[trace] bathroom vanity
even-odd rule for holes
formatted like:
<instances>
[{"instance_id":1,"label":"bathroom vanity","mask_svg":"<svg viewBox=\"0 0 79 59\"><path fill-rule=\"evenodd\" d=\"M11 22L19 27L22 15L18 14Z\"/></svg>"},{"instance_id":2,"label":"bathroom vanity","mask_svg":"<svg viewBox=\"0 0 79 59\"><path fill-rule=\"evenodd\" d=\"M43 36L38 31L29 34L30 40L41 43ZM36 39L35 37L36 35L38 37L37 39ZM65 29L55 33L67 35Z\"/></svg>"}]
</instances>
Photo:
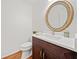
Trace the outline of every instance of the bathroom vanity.
<instances>
[{"instance_id":1,"label":"bathroom vanity","mask_svg":"<svg viewBox=\"0 0 79 59\"><path fill-rule=\"evenodd\" d=\"M33 50L32 49L33 53L33 59L77 59L77 54L76 41L77 41L76 37L73 36L73 37L74 38L70 37L70 32L66 30L68 29L67 28L71 25L71 22L73 25L72 21L75 13L73 12L75 12L73 7L71 3L67 1L63 0L61 1L57 1L50 4L48 6L45 11L45 14L44 15L47 27L51 30L49 31L52 31L52 33L47 32L47 31L44 33L38 33L38 29L36 32L33 32L32 41L33 39L32 43L33 41L32 45L33 44L32 48ZM64 35L54 34L54 32L61 32L63 33L64 31ZM74 31L70 31L72 32Z\"/></svg>"},{"instance_id":2,"label":"bathroom vanity","mask_svg":"<svg viewBox=\"0 0 79 59\"><path fill-rule=\"evenodd\" d=\"M44 36L42 39L41 36L37 35L33 35L32 37L33 43L32 42L33 46L32 49L33 47L33 59L77 59L77 54L75 49L71 49L66 47L67 46L62 45L61 47L61 44L58 45L54 43L53 45L52 41L51 42L45 41L48 39L46 38L45 40ZM50 39L52 40L53 40L54 39ZM50 41L50 40L49 39L49 41ZM70 42L69 41L69 43L70 43Z\"/></svg>"}]
</instances>

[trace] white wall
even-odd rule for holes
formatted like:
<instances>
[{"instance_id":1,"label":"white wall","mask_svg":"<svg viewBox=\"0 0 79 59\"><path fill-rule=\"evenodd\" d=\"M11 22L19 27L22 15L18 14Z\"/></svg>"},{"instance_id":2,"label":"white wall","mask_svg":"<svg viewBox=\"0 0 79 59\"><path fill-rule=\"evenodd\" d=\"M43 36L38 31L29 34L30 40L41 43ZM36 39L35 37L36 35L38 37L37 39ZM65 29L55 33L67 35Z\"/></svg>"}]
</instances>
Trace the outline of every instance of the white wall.
<instances>
[{"instance_id":1,"label":"white wall","mask_svg":"<svg viewBox=\"0 0 79 59\"><path fill-rule=\"evenodd\" d=\"M38 3L34 5L33 10L33 17L32 15L33 19L32 17L33 21L32 20L33 24L32 27L33 29L34 30L48 33L52 33L52 31L50 31L46 25L45 21L44 14L46 8L50 2L47 1L49 0L41 0L40 2L36 2ZM77 29L77 21L76 8L77 10L76 5L76 0L71 0L71 2L69 2L73 5L74 11L74 16L72 24L65 30L62 32L59 32L55 34L63 35L63 32L65 31L69 31L70 33L70 37L74 37L74 36L77 32L76 33ZM61 9L61 11L62 11L62 10Z\"/></svg>"},{"instance_id":2,"label":"white wall","mask_svg":"<svg viewBox=\"0 0 79 59\"><path fill-rule=\"evenodd\" d=\"M33 13L32 20L32 26L33 30L40 31L46 31L48 29L45 24L44 16L44 12L46 7L48 4L48 0L40 0L35 4L33 6L32 15Z\"/></svg>"},{"instance_id":3,"label":"white wall","mask_svg":"<svg viewBox=\"0 0 79 59\"><path fill-rule=\"evenodd\" d=\"M2 57L10 54L13 53L19 49L21 44L26 43L24 42L29 41L30 36L31 38L32 30L32 6L29 4L31 3L29 3L25 0L2 0L2 12L1 10L2 14L1 12L2 16L2 22L1 20L2 24Z\"/></svg>"}]
</instances>

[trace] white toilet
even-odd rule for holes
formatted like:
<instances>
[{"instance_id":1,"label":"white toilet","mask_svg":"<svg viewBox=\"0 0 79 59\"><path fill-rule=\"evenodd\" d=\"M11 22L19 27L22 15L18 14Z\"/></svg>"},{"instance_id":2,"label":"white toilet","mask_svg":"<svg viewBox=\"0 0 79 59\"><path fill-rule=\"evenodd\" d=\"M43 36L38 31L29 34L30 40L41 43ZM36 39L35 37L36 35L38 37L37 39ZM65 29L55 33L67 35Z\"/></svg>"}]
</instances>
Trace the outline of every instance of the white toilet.
<instances>
[{"instance_id":1,"label":"white toilet","mask_svg":"<svg viewBox=\"0 0 79 59\"><path fill-rule=\"evenodd\" d=\"M27 42L21 45L22 57L21 59L26 59L32 55L32 42Z\"/></svg>"}]
</instances>

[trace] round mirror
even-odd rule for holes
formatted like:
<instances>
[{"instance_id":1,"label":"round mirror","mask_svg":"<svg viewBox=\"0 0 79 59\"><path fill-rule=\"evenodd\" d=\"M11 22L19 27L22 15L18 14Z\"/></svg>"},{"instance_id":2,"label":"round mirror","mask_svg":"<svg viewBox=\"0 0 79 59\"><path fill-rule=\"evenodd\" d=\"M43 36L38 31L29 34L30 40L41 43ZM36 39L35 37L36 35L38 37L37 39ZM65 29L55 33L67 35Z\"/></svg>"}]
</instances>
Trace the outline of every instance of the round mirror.
<instances>
[{"instance_id":1,"label":"round mirror","mask_svg":"<svg viewBox=\"0 0 79 59\"><path fill-rule=\"evenodd\" d=\"M58 28L62 26L62 23L63 25L66 21L67 16L67 12L65 7L62 6L64 5L56 5L58 6L54 6L53 9L52 7L49 13L48 18L50 20L48 20L51 26L55 28ZM62 11L61 12L61 10L62 10Z\"/></svg>"},{"instance_id":2,"label":"round mirror","mask_svg":"<svg viewBox=\"0 0 79 59\"><path fill-rule=\"evenodd\" d=\"M65 1L58 1L54 3L49 6L46 11L45 17L46 23L49 29L55 32L59 32L64 30L71 24L73 17L73 12L74 14L72 6L69 2Z\"/></svg>"}]
</instances>

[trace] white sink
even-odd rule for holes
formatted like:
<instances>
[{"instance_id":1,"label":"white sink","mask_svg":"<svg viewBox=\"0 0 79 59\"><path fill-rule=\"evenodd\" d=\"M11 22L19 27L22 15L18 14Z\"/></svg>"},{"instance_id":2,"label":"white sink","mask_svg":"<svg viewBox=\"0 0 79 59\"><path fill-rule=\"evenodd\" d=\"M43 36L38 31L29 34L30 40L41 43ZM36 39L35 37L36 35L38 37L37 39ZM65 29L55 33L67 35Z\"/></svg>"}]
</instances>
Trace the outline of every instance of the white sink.
<instances>
[{"instance_id":1,"label":"white sink","mask_svg":"<svg viewBox=\"0 0 79 59\"><path fill-rule=\"evenodd\" d=\"M38 34L34 34L33 36L41 39L42 40L49 42L53 44L55 44L62 47L75 51L77 51L76 48L76 38L67 38L63 36L58 35L54 35L46 33L36 33Z\"/></svg>"},{"instance_id":2,"label":"white sink","mask_svg":"<svg viewBox=\"0 0 79 59\"><path fill-rule=\"evenodd\" d=\"M55 39L57 40L63 38L61 36L58 35L48 34L47 33L42 33L41 36L43 36L49 38L49 39ZM39 35L40 35L40 34Z\"/></svg>"}]
</instances>

